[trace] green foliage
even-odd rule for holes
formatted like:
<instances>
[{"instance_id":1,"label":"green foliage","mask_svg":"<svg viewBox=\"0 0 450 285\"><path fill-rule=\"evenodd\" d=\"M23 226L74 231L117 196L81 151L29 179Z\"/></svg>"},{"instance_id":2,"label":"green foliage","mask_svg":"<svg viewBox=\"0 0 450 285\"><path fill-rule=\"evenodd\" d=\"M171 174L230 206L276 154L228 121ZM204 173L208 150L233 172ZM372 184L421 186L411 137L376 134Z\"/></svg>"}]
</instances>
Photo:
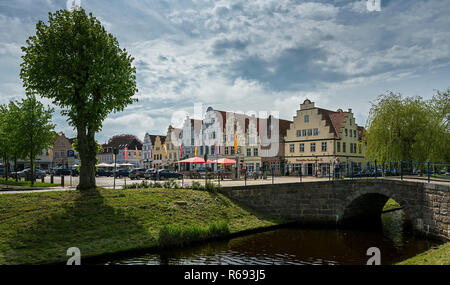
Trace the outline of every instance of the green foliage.
<instances>
[{"instance_id":1,"label":"green foliage","mask_svg":"<svg viewBox=\"0 0 450 285\"><path fill-rule=\"evenodd\" d=\"M174 178L170 178L170 179L166 181L163 183L163 187L169 189L179 189L180 187L180 186Z\"/></svg>"},{"instance_id":2,"label":"green foliage","mask_svg":"<svg viewBox=\"0 0 450 285\"><path fill-rule=\"evenodd\" d=\"M230 230L227 221L219 221L212 223L208 227L203 227L196 225L185 226L173 225L166 225L160 229L159 238L158 243L160 247L180 247L186 245L190 243L204 240L222 236L229 234Z\"/></svg>"},{"instance_id":3,"label":"green foliage","mask_svg":"<svg viewBox=\"0 0 450 285\"><path fill-rule=\"evenodd\" d=\"M26 42L26 46L22 48L23 54L20 75L27 92L36 92L45 98L49 98L62 109L61 114L68 116L68 123L77 130L78 150L82 164L80 171L80 180L79 189L91 189L95 187L95 159L97 151L97 144L95 140L95 133L101 130L103 121L109 113L121 111L128 105L136 101L132 96L137 93L135 69L132 65L133 58L124 50L120 48L117 39L106 31L99 21L91 14L87 15L81 7L71 11L61 10L49 14L48 24L41 21L36 24L36 35L30 37Z\"/></svg>"},{"instance_id":4,"label":"green foliage","mask_svg":"<svg viewBox=\"0 0 450 285\"><path fill-rule=\"evenodd\" d=\"M196 181L193 181L191 187L191 189L196 190L203 190L203 187L200 182Z\"/></svg>"},{"instance_id":5,"label":"green foliage","mask_svg":"<svg viewBox=\"0 0 450 285\"><path fill-rule=\"evenodd\" d=\"M367 148L365 154L367 158L371 160L376 159L380 161L389 161L412 160L424 161L428 160L450 162L450 136L448 128L449 104L449 89L444 93L438 92L438 95L427 102L420 97L404 97L400 94L391 93L379 96L376 102L372 104L368 120L367 132L365 138L367 144Z\"/></svg>"}]
</instances>

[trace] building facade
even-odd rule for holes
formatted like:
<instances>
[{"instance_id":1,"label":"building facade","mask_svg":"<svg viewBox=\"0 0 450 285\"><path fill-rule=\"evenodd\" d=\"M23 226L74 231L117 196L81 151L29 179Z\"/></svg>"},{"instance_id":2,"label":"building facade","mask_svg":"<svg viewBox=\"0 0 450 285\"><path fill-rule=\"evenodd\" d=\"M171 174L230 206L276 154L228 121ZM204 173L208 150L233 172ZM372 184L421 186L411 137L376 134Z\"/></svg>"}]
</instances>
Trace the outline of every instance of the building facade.
<instances>
[{"instance_id":1,"label":"building facade","mask_svg":"<svg viewBox=\"0 0 450 285\"><path fill-rule=\"evenodd\" d=\"M357 125L351 109L345 112L340 109L336 111L332 111L315 107L314 103L307 99L301 105L289 128L286 133L285 140L285 158L287 165L287 170L291 173L297 174L300 170L303 175L327 175L336 168L344 174L361 167L364 162L364 147L362 140L364 132L364 128Z\"/></svg>"},{"instance_id":2,"label":"building facade","mask_svg":"<svg viewBox=\"0 0 450 285\"><path fill-rule=\"evenodd\" d=\"M114 164L114 149L118 149L118 153L115 158L117 164L130 164L134 167L143 167L142 150L143 143L136 136L127 134L113 136L108 142L102 145L102 149L97 156L99 163Z\"/></svg>"}]
</instances>

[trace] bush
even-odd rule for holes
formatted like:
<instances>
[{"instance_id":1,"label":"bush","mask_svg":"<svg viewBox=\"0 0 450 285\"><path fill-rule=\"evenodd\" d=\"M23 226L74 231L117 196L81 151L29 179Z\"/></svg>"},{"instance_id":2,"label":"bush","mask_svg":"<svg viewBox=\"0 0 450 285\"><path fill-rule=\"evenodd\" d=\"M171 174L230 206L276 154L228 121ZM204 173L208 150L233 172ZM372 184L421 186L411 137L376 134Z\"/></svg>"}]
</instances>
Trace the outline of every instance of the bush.
<instances>
[{"instance_id":1,"label":"bush","mask_svg":"<svg viewBox=\"0 0 450 285\"><path fill-rule=\"evenodd\" d=\"M169 180L165 181L163 185L165 187L163 188L172 189L179 189L180 187L180 186L174 178L170 178Z\"/></svg>"},{"instance_id":2,"label":"bush","mask_svg":"<svg viewBox=\"0 0 450 285\"><path fill-rule=\"evenodd\" d=\"M202 227L197 225L184 226L176 225L169 225L163 226L160 230L159 236L158 243L160 247L178 247L186 245L193 242L200 241L207 239L223 236L230 233L229 227L227 221L219 221L213 223L206 227Z\"/></svg>"},{"instance_id":3,"label":"bush","mask_svg":"<svg viewBox=\"0 0 450 285\"><path fill-rule=\"evenodd\" d=\"M204 188L201 184L201 183L197 181L193 181L191 187L191 189L196 190L204 190Z\"/></svg>"}]
</instances>

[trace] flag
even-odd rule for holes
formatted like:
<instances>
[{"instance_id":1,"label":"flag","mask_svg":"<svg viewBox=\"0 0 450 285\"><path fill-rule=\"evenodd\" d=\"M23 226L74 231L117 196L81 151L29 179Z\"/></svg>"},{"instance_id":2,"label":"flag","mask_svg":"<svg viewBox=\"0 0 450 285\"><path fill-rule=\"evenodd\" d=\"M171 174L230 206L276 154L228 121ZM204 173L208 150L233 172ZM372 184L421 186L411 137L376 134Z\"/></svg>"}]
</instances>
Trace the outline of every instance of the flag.
<instances>
[{"instance_id":1,"label":"flag","mask_svg":"<svg viewBox=\"0 0 450 285\"><path fill-rule=\"evenodd\" d=\"M114 153L113 155L113 161L115 161L116 160L115 155Z\"/></svg>"},{"instance_id":2,"label":"flag","mask_svg":"<svg viewBox=\"0 0 450 285\"><path fill-rule=\"evenodd\" d=\"M182 143L180 146L180 159L182 156Z\"/></svg>"},{"instance_id":3,"label":"flag","mask_svg":"<svg viewBox=\"0 0 450 285\"><path fill-rule=\"evenodd\" d=\"M163 145L164 149L164 154L166 158L167 156L167 148L166 144Z\"/></svg>"},{"instance_id":4,"label":"flag","mask_svg":"<svg viewBox=\"0 0 450 285\"><path fill-rule=\"evenodd\" d=\"M150 150L150 157L153 161L152 147Z\"/></svg>"},{"instance_id":5,"label":"flag","mask_svg":"<svg viewBox=\"0 0 450 285\"><path fill-rule=\"evenodd\" d=\"M139 158L139 152L137 146L135 148L136 152L136 156L138 160Z\"/></svg>"},{"instance_id":6,"label":"flag","mask_svg":"<svg viewBox=\"0 0 450 285\"><path fill-rule=\"evenodd\" d=\"M52 157L51 153L51 149L48 149L48 154L50 161L51 159L51 155Z\"/></svg>"},{"instance_id":7,"label":"flag","mask_svg":"<svg viewBox=\"0 0 450 285\"><path fill-rule=\"evenodd\" d=\"M125 148L124 151L124 160L127 160L128 154L128 148Z\"/></svg>"},{"instance_id":8,"label":"flag","mask_svg":"<svg viewBox=\"0 0 450 285\"><path fill-rule=\"evenodd\" d=\"M195 148L195 156L197 156L197 150L198 150L196 145Z\"/></svg>"},{"instance_id":9,"label":"flag","mask_svg":"<svg viewBox=\"0 0 450 285\"><path fill-rule=\"evenodd\" d=\"M237 135L235 132L234 141L234 149L236 153L238 149Z\"/></svg>"}]
</instances>

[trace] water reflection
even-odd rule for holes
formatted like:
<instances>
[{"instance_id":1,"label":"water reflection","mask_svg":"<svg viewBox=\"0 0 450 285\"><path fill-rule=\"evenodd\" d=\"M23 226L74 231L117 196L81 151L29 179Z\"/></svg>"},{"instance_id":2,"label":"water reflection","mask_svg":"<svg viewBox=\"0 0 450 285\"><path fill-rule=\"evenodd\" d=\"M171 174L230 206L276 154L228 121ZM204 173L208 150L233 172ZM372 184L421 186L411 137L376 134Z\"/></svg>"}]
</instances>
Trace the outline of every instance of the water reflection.
<instances>
[{"instance_id":1,"label":"water reflection","mask_svg":"<svg viewBox=\"0 0 450 285\"><path fill-rule=\"evenodd\" d=\"M366 252L369 247L378 247L381 251L381 264L392 264L413 256L430 248L434 242L414 237L406 216L401 210L382 215L382 228L372 231L291 228L275 230L232 239L228 241L214 242L182 249L166 251L156 254L149 254L133 258L126 258L107 261L101 264L128 264L149 265L164 264L200 265L217 264L228 265L298 264L336 265L334 264L365 265L368 259Z\"/></svg>"}]
</instances>

